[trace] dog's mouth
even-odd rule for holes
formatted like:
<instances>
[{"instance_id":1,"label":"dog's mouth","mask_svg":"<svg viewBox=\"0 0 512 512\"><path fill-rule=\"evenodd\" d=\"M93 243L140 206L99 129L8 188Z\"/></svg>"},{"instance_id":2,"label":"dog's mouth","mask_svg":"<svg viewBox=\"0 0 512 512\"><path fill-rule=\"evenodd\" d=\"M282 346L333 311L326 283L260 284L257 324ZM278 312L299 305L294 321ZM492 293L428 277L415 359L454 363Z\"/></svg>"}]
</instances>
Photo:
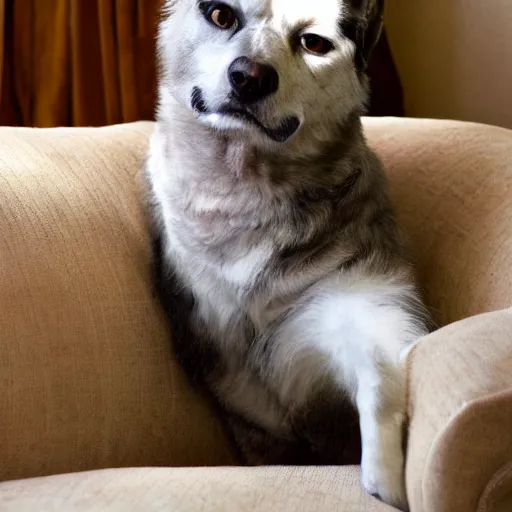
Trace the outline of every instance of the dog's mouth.
<instances>
[{"instance_id":1,"label":"dog's mouth","mask_svg":"<svg viewBox=\"0 0 512 512\"><path fill-rule=\"evenodd\" d=\"M300 126L300 120L294 116L285 117L276 128L271 128L266 126L253 114L247 109L240 105L233 103L226 104L214 111L208 109L204 100L203 93L199 87L194 87L191 97L191 105L194 111L200 114L211 114L226 115L253 125L260 129L264 134L275 142L284 143L296 133Z\"/></svg>"}]
</instances>

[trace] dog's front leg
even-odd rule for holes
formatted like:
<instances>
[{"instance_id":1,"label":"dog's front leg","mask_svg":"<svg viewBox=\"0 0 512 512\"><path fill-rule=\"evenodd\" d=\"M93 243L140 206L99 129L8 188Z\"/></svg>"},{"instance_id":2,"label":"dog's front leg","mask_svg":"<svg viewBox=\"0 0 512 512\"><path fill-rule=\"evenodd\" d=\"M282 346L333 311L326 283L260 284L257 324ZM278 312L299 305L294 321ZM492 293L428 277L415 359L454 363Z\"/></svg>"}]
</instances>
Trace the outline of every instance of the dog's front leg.
<instances>
[{"instance_id":1,"label":"dog's front leg","mask_svg":"<svg viewBox=\"0 0 512 512\"><path fill-rule=\"evenodd\" d=\"M362 445L361 476L363 485L369 493L390 504L404 510L408 509L404 478L404 467L403 438L406 416L405 385L404 372L394 361L374 359L368 354L366 360L361 360L361 365L358 369L356 399L356 403L359 414Z\"/></svg>"},{"instance_id":2,"label":"dog's front leg","mask_svg":"<svg viewBox=\"0 0 512 512\"><path fill-rule=\"evenodd\" d=\"M368 290L367 283L364 291L353 290L346 292L332 290L311 297L282 316L257 345L253 359L265 384L275 393L284 407L291 411L301 411L301 419L306 418L306 427L302 426L301 431L306 432L311 442L325 452L332 440L325 438L325 432L344 432L346 426L336 404L346 397L356 406L359 413L362 448L362 484L369 493L398 508L407 509L404 475L403 432L406 408L406 396L404 370L400 360L400 351L424 332L422 322L409 312L393 294L396 290L384 290L376 285L375 294ZM312 422L317 422L320 415L325 428L309 428Z\"/></svg>"}]
</instances>

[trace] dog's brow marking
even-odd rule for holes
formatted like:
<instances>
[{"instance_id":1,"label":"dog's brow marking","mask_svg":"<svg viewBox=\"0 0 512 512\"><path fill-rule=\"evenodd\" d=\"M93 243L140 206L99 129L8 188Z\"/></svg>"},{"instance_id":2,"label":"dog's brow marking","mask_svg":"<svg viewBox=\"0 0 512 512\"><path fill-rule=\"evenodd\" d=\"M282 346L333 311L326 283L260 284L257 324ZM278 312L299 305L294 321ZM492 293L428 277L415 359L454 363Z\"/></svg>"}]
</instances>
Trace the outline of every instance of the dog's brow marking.
<instances>
[{"instance_id":1,"label":"dog's brow marking","mask_svg":"<svg viewBox=\"0 0 512 512\"><path fill-rule=\"evenodd\" d=\"M302 32L312 25L314 24L315 20L312 18L308 19L302 19L295 22L291 25L289 30L290 32L293 36L297 36Z\"/></svg>"},{"instance_id":2,"label":"dog's brow marking","mask_svg":"<svg viewBox=\"0 0 512 512\"><path fill-rule=\"evenodd\" d=\"M341 12L341 6L339 1L327 0L273 0L274 14L275 18L290 28L307 21L309 26L315 27L315 32L325 37L334 38L337 34L337 25Z\"/></svg>"}]
</instances>

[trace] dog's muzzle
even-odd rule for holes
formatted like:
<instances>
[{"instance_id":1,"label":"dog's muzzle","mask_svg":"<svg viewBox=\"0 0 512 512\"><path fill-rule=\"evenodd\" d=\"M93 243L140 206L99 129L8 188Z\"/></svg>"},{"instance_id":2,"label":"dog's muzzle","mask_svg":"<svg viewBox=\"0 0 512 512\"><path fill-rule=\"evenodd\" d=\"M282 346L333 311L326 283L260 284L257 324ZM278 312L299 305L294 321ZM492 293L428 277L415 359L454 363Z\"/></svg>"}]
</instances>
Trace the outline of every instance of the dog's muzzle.
<instances>
[{"instance_id":1,"label":"dog's muzzle","mask_svg":"<svg viewBox=\"0 0 512 512\"><path fill-rule=\"evenodd\" d=\"M296 133L301 124L300 120L294 116L284 117L276 128L268 127L261 123L257 117L238 101L232 101L223 105L215 111L208 109L202 91L199 87L194 87L191 96L191 108L199 114L207 115L210 114L216 114L229 116L243 121L253 125L260 129L264 134L275 142L284 143Z\"/></svg>"}]
</instances>

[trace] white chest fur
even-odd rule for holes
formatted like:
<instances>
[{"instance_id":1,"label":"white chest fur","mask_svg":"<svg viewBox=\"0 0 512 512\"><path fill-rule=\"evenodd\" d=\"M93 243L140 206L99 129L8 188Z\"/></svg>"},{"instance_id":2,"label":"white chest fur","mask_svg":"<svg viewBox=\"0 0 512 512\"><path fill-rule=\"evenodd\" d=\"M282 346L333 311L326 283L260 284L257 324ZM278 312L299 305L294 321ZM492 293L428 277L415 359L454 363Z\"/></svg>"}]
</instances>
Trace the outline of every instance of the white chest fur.
<instances>
[{"instance_id":1,"label":"white chest fur","mask_svg":"<svg viewBox=\"0 0 512 512\"><path fill-rule=\"evenodd\" d=\"M246 297L272 257L274 250L272 242L268 239L259 240L251 235L255 223L260 220L251 215L252 210L258 208L261 196L243 190L236 194L236 203L230 204L224 187L213 189L201 180L194 181L189 174L195 171L182 165L178 159L169 160L165 151L164 137L157 128L152 138L148 165L154 194L159 205L164 230L166 234L168 256L177 266L179 272L193 289L200 314L204 316L210 326L216 325L220 332L230 324L235 324L242 313L252 315L256 324L267 323L265 311L268 301L258 301L258 305L249 305Z\"/></svg>"}]
</instances>

